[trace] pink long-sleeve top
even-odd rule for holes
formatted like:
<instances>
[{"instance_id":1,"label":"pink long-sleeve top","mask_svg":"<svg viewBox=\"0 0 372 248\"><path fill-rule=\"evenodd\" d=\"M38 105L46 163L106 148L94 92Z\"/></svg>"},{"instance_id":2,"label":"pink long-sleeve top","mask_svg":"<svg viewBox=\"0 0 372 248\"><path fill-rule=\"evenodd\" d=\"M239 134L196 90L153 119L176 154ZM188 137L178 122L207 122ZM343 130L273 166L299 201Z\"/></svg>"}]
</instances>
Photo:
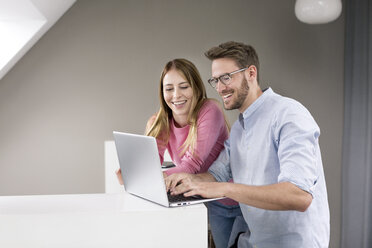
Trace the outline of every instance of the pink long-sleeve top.
<instances>
[{"instance_id":1,"label":"pink long-sleeve top","mask_svg":"<svg viewBox=\"0 0 372 248\"><path fill-rule=\"evenodd\" d=\"M167 149L176 167L169 169L164 172L168 175L183 172L196 174L206 172L212 163L216 160L220 153L224 148L224 142L229 136L222 110L220 108L214 100L206 100L200 111L197 120L197 140L195 146L194 154L188 149L182 156L181 153L183 148L182 146L186 139L187 138L190 126L189 125L180 128L176 126L173 119L171 119L169 124L170 128L170 137L166 146L161 145L161 141L157 141L161 163L163 163L165 149ZM219 201L226 205L237 205L238 203L230 199L224 199Z\"/></svg>"},{"instance_id":2,"label":"pink long-sleeve top","mask_svg":"<svg viewBox=\"0 0 372 248\"><path fill-rule=\"evenodd\" d=\"M194 154L188 149L182 156L181 153L183 148L182 146L188 135L190 127L189 125L182 127L177 127L173 119L170 119L170 134L167 146L162 146L160 141L158 143L159 154L162 164L165 149L167 149L176 167L170 169L165 172L168 176L169 174L184 172L193 174L206 172L210 166L217 158L219 154L224 147L224 142L228 137L228 131L222 111L218 106L217 103L211 100L207 100L201 108L197 120L197 140L195 146Z\"/></svg>"}]
</instances>

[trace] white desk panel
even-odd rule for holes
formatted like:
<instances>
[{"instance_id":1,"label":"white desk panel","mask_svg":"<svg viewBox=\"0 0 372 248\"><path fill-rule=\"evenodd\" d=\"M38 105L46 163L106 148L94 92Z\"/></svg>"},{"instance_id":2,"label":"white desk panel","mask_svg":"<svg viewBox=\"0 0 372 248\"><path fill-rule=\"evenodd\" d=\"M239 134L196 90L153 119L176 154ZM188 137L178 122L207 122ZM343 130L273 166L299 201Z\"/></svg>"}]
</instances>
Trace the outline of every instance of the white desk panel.
<instances>
[{"instance_id":1,"label":"white desk panel","mask_svg":"<svg viewBox=\"0 0 372 248\"><path fill-rule=\"evenodd\" d=\"M176 208L167 208L147 201L124 192L115 194L57 195L23 196L0 196L0 247L36 247L40 248L63 247L149 247L207 247L207 210L203 204Z\"/></svg>"}]
</instances>

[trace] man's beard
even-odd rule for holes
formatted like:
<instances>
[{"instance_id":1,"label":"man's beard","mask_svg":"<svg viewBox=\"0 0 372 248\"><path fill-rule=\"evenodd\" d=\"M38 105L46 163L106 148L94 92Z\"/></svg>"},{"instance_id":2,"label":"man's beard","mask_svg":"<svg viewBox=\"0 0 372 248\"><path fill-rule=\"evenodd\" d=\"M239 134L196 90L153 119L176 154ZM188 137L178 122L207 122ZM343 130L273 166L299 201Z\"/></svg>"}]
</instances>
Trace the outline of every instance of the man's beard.
<instances>
[{"instance_id":1,"label":"man's beard","mask_svg":"<svg viewBox=\"0 0 372 248\"><path fill-rule=\"evenodd\" d=\"M227 110L240 109L244 102L248 94L249 90L249 88L247 80L244 78L241 85L240 90L239 88L237 98L236 100L232 105L231 107L226 107L224 104L224 108Z\"/></svg>"}]
</instances>

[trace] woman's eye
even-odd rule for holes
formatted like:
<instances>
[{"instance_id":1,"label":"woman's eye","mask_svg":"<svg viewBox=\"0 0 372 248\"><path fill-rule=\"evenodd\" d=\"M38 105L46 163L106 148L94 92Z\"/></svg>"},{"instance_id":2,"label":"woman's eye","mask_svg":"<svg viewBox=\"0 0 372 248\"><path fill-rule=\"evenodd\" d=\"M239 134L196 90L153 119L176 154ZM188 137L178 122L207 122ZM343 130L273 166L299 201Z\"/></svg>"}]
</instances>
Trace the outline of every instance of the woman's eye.
<instances>
[{"instance_id":1,"label":"woman's eye","mask_svg":"<svg viewBox=\"0 0 372 248\"><path fill-rule=\"evenodd\" d=\"M172 91L174 89L172 88L165 88L165 91Z\"/></svg>"},{"instance_id":2,"label":"woman's eye","mask_svg":"<svg viewBox=\"0 0 372 248\"><path fill-rule=\"evenodd\" d=\"M186 89L190 86L180 86L180 89Z\"/></svg>"}]
</instances>

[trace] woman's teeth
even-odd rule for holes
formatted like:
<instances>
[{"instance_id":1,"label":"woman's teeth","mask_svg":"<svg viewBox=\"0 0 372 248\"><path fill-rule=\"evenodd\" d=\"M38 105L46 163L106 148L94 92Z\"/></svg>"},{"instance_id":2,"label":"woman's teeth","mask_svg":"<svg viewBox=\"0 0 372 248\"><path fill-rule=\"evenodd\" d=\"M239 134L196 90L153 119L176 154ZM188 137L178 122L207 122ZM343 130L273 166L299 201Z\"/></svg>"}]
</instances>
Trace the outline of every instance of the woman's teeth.
<instances>
[{"instance_id":1,"label":"woman's teeth","mask_svg":"<svg viewBox=\"0 0 372 248\"><path fill-rule=\"evenodd\" d=\"M186 100L183 101L173 102L174 105L180 105L186 103Z\"/></svg>"}]
</instances>

